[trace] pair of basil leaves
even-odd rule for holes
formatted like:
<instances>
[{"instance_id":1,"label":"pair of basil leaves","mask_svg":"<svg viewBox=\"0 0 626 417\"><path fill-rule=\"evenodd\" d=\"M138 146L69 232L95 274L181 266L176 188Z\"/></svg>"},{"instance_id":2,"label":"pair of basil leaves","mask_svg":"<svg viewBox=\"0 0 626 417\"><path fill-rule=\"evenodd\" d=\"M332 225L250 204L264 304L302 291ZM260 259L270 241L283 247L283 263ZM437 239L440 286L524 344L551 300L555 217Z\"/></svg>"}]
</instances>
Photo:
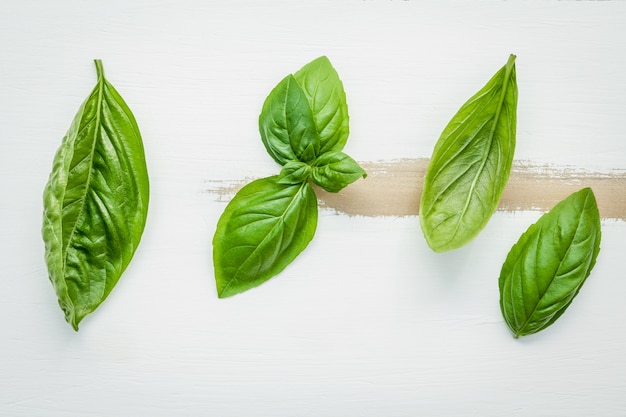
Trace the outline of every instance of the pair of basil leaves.
<instances>
[{"instance_id":1,"label":"pair of basil leaves","mask_svg":"<svg viewBox=\"0 0 626 417\"><path fill-rule=\"evenodd\" d=\"M282 80L265 100L259 120L260 135L268 153L282 168L279 174L251 182L238 192L219 219L213 242L213 256L218 297L226 297L254 288L279 273L303 251L314 236L317 224L317 200L312 183L334 193L367 174L353 159L343 152L349 132L347 104L342 82L326 57L320 57ZM43 235L49 276L67 321L77 330L80 322L106 299L134 255L144 229L148 210L149 182L141 136L132 112L104 75L101 61L96 60L98 83L78 111L54 159L52 172L45 189ZM426 241L437 252L461 247L480 233L495 210L510 173L515 145L517 93L513 55L504 67L456 113L437 142L427 171L420 206L420 220ZM550 325L566 310L592 269L599 251L600 221L594 195L588 187L562 201L528 230L509 253L500 275L501 310L515 336L533 333Z\"/></svg>"},{"instance_id":2,"label":"pair of basil leaves","mask_svg":"<svg viewBox=\"0 0 626 417\"><path fill-rule=\"evenodd\" d=\"M485 86L461 107L445 128L436 144L425 176L423 192L420 203L420 219L422 230L428 244L434 251L442 252L461 247L473 240L486 225L496 209L510 174L516 139L517 87L515 65L515 55L511 55L507 63L489 80ZM510 251L504 263L499 277L500 305L504 319L515 337L537 332L547 327L560 317L578 293L594 265L598 254L601 236L600 219L595 198L591 188L584 188L560 202L528 229Z\"/></svg>"}]
</instances>

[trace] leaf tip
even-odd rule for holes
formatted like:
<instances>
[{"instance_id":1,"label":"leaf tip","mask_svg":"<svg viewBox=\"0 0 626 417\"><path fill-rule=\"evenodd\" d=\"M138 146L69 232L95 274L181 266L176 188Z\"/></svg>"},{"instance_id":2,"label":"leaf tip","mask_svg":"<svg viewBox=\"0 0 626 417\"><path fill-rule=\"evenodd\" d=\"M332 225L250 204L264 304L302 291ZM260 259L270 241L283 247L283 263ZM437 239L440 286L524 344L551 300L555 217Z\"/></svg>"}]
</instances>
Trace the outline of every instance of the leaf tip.
<instances>
[{"instance_id":1,"label":"leaf tip","mask_svg":"<svg viewBox=\"0 0 626 417\"><path fill-rule=\"evenodd\" d=\"M229 285L222 282L218 280L216 280L216 289L218 298L221 299L227 298L235 294L237 292L233 292L229 287Z\"/></svg>"},{"instance_id":2,"label":"leaf tip","mask_svg":"<svg viewBox=\"0 0 626 417\"><path fill-rule=\"evenodd\" d=\"M330 63L330 62L329 58L325 55L322 55L315 60L322 62Z\"/></svg>"},{"instance_id":3,"label":"leaf tip","mask_svg":"<svg viewBox=\"0 0 626 417\"><path fill-rule=\"evenodd\" d=\"M67 322L69 322L69 323L72 327L75 332L78 332L79 330L79 326L80 320L75 320L77 319L73 318Z\"/></svg>"},{"instance_id":4,"label":"leaf tip","mask_svg":"<svg viewBox=\"0 0 626 417\"><path fill-rule=\"evenodd\" d=\"M591 187L585 187L578 192L581 194L582 194L596 197L595 196Z\"/></svg>"},{"instance_id":5,"label":"leaf tip","mask_svg":"<svg viewBox=\"0 0 626 417\"><path fill-rule=\"evenodd\" d=\"M436 253L444 253L454 248L443 245L435 245L432 241L427 239L427 243L430 248Z\"/></svg>"}]
</instances>

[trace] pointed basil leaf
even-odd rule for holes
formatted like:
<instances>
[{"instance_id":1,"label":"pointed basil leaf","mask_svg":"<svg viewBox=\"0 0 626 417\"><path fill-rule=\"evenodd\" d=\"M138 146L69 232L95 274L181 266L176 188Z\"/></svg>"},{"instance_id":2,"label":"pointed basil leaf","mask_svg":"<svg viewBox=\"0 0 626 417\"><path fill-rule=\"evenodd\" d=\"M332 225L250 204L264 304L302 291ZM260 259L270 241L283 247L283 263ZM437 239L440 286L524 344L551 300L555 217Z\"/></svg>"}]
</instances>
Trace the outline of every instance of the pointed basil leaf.
<instances>
[{"instance_id":1,"label":"pointed basil leaf","mask_svg":"<svg viewBox=\"0 0 626 417\"><path fill-rule=\"evenodd\" d=\"M338 192L346 186L362 177L365 178L368 174L349 156L342 152L333 152L323 153L315 162L311 174L311 180L318 185L327 191L332 192Z\"/></svg>"},{"instance_id":2,"label":"pointed basil leaf","mask_svg":"<svg viewBox=\"0 0 626 417\"><path fill-rule=\"evenodd\" d=\"M213 241L213 257L217 290L219 298L231 296L257 286L279 273L303 251L314 236L317 223L317 200L314 192L308 182L292 185L278 183L278 176L253 181L241 189L231 201L218 221L217 228Z\"/></svg>"},{"instance_id":3,"label":"pointed basil leaf","mask_svg":"<svg viewBox=\"0 0 626 417\"><path fill-rule=\"evenodd\" d=\"M511 55L508 61L481 90L463 105L444 130L435 146L425 177L420 206L420 221L424 235L430 247L438 252L459 248L473 239L485 226L496 209L510 173L515 146L517 94L515 56Z\"/></svg>"},{"instance_id":4,"label":"pointed basil leaf","mask_svg":"<svg viewBox=\"0 0 626 417\"><path fill-rule=\"evenodd\" d=\"M299 157L300 160L308 163L312 162L315 158L318 152L318 149L313 144L309 144L304 150Z\"/></svg>"},{"instance_id":5,"label":"pointed basil leaf","mask_svg":"<svg viewBox=\"0 0 626 417\"><path fill-rule=\"evenodd\" d=\"M346 98L342 82L327 57L322 56L309 63L293 75L308 99L319 135L321 143L318 155L331 151L341 151L345 146L349 133L349 119Z\"/></svg>"},{"instance_id":6,"label":"pointed basil leaf","mask_svg":"<svg viewBox=\"0 0 626 417\"><path fill-rule=\"evenodd\" d=\"M278 178L278 182L282 184L298 184L303 182L307 180L311 172L311 168L308 164L301 162L295 161L297 162L289 162L284 165Z\"/></svg>"},{"instance_id":7,"label":"pointed basil leaf","mask_svg":"<svg viewBox=\"0 0 626 417\"><path fill-rule=\"evenodd\" d=\"M320 143L319 136L316 130L314 119L305 94L292 75L288 75L274 88L265 101L259 119L259 127L262 140L268 152L276 162L282 165L290 161L298 160L308 162L314 159L319 150Z\"/></svg>"},{"instance_id":8,"label":"pointed basil leaf","mask_svg":"<svg viewBox=\"0 0 626 417\"><path fill-rule=\"evenodd\" d=\"M513 246L504 263L499 277L500 305L504 319L515 337L531 334L544 329L552 324L563 314L579 291L593 267L600 249L601 227L599 214L594 194L590 188L585 188L571 195L559 203L549 212L545 214L522 235L517 243Z\"/></svg>"},{"instance_id":9,"label":"pointed basil leaf","mask_svg":"<svg viewBox=\"0 0 626 417\"><path fill-rule=\"evenodd\" d=\"M93 91L79 109L55 156L52 171L44 192L44 217L42 233L45 244L45 256L50 278L67 321L77 330L82 319L94 310L106 299L130 261L138 245L145 225L148 207L149 185L142 141L135 118L122 98L104 76L101 61L95 60L99 80Z\"/></svg>"}]
</instances>

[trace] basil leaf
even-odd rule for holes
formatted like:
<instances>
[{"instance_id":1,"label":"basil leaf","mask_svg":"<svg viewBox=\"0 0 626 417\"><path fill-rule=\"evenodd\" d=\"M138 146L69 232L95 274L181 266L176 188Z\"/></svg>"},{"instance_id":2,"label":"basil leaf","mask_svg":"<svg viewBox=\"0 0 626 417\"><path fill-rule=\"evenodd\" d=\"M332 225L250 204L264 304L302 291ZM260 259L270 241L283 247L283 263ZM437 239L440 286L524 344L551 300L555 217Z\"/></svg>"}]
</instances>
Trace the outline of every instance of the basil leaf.
<instances>
[{"instance_id":1,"label":"basil leaf","mask_svg":"<svg viewBox=\"0 0 626 417\"><path fill-rule=\"evenodd\" d=\"M283 165L288 162L297 160L308 162L314 159L319 151L320 142L312 112L304 92L298 84L292 75L288 75L274 88L265 101L259 119L259 126L261 137L267 151L277 163Z\"/></svg>"},{"instance_id":2,"label":"basil leaf","mask_svg":"<svg viewBox=\"0 0 626 417\"><path fill-rule=\"evenodd\" d=\"M219 220L213 242L213 257L217 290L220 298L231 296L257 286L279 273L304 250L313 237L317 226L317 199L313 190L308 182L292 185L279 183L277 175L253 181L241 189L230 202Z\"/></svg>"},{"instance_id":3,"label":"basil leaf","mask_svg":"<svg viewBox=\"0 0 626 417\"><path fill-rule=\"evenodd\" d=\"M278 182L282 184L298 184L303 182L307 180L311 172L311 166L305 163L296 161L294 162L289 162L284 165L279 176Z\"/></svg>"},{"instance_id":4,"label":"basil leaf","mask_svg":"<svg viewBox=\"0 0 626 417\"><path fill-rule=\"evenodd\" d=\"M149 183L142 141L134 116L120 95L105 78L101 61L95 60L99 80L92 92L79 109L55 156L52 171L44 192L44 215L42 232L45 245L45 256L50 278L67 321L76 331L82 319L94 310L106 299L130 261L139 243L146 220L149 196Z\"/></svg>"},{"instance_id":5,"label":"basil leaf","mask_svg":"<svg viewBox=\"0 0 626 417\"><path fill-rule=\"evenodd\" d=\"M332 152L325 153L316 159L311 174L312 181L327 191L332 192L338 192L348 185L362 177L365 178L368 174L349 156L342 152Z\"/></svg>"},{"instance_id":6,"label":"basil leaf","mask_svg":"<svg viewBox=\"0 0 626 417\"><path fill-rule=\"evenodd\" d=\"M315 122L321 143L318 155L330 151L341 151L345 146L349 133L349 119L346 98L342 82L327 57L322 56L309 63L293 75L307 97Z\"/></svg>"},{"instance_id":7,"label":"basil leaf","mask_svg":"<svg viewBox=\"0 0 626 417\"><path fill-rule=\"evenodd\" d=\"M517 243L513 246L504 263L499 277L500 305L503 316L515 338L542 330L554 323L565 311L577 294L593 268L600 249L601 233L600 219L595 197L590 188L584 188L559 203L549 212L545 214L522 235Z\"/></svg>"},{"instance_id":8,"label":"basil leaf","mask_svg":"<svg viewBox=\"0 0 626 417\"><path fill-rule=\"evenodd\" d=\"M486 225L496 208L509 177L515 146L517 95L515 56L511 55L506 65L500 69L482 89L462 106L444 130L435 146L425 177L420 206L420 220L423 232L428 244L434 251L441 252L461 247L473 239Z\"/></svg>"}]
</instances>

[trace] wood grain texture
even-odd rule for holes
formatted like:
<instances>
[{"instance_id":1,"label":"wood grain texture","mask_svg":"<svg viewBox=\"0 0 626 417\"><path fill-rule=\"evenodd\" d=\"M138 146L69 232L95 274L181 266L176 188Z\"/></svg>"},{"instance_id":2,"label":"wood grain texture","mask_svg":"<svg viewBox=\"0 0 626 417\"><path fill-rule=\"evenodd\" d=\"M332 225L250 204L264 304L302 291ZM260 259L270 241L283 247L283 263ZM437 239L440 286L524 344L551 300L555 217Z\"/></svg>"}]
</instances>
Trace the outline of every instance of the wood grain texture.
<instances>
[{"instance_id":1,"label":"wood grain texture","mask_svg":"<svg viewBox=\"0 0 626 417\"><path fill-rule=\"evenodd\" d=\"M567 313L547 331L517 342L511 337L499 313L497 279L505 254L549 202L551 175L622 175L626 165L626 143L623 139L626 86L624 68L626 1L425 1L347 0L285 1L115 0L96 2L21 0L0 5L0 260L0 416L19 417L149 416L153 417L432 416L623 416L626 409L626 357L624 256L626 224L618 215L604 215L602 248L595 269ZM225 300L217 300L212 268L211 240L226 201L207 191L278 173L278 167L265 151L258 132L258 116L265 97L282 77L322 54L329 57L346 88L351 131L346 150L356 161L371 161L369 178L355 183L321 209L316 236L307 249L283 273L254 290ZM77 334L66 325L46 273L41 237L42 193L56 149L78 107L93 85L93 58L102 58L108 76L133 110L142 133L151 183L150 209L142 243L125 274L103 306L85 320ZM426 247L416 215L352 216L339 202L373 208L402 210L386 201L391 192L415 196L402 211L415 213L421 167L451 115L499 68L510 53L515 53L519 88L517 161L515 175L535 197L535 185L547 193L538 210L499 210L474 242L451 253L435 254ZM620 185L601 199L617 206L624 196ZM537 184L522 177L525 172L541 177ZM511 188L513 203L525 190Z\"/></svg>"}]
</instances>

